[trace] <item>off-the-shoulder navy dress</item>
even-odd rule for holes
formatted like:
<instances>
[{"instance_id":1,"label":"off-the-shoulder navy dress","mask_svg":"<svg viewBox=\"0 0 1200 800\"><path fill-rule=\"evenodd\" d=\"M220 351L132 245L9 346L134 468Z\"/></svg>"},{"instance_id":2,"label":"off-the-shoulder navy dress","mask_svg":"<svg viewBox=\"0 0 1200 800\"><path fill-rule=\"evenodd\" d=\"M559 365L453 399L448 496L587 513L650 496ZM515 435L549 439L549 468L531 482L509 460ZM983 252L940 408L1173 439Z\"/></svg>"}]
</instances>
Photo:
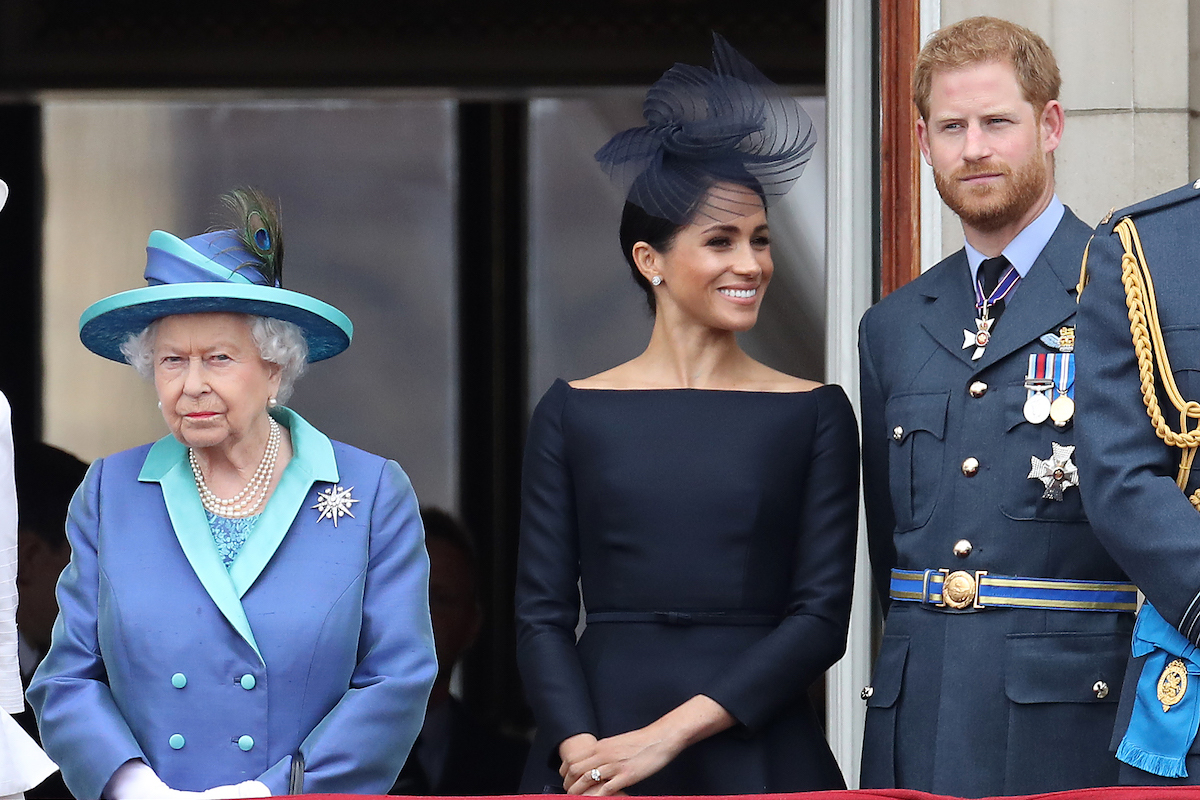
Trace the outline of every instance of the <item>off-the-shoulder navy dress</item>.
<instances>
[{"instance_id":1,"label":"off-the-shoulder navy dress","mask_svg":"<svg viewBox=\"0 0 1200 800\"><path fill-rule=\"evenodd\" d=\"M642 794L711 794L804 791L843 787L843 780L808 699L807 688L844 653L857 539L859 456L855 418L843 390L832 385L797 393L691 390L584 390L558 380L544 396L531 419L523 472L523 503L517 589L518 659L538 730L524 778L523 792L560 791L558 744L582 731L604 737L644 726L698 693L718 701L739 724L689 748L659 773L629 789ZM588 623L577 643L581 590Z\"/></svg>"}]
</instances>

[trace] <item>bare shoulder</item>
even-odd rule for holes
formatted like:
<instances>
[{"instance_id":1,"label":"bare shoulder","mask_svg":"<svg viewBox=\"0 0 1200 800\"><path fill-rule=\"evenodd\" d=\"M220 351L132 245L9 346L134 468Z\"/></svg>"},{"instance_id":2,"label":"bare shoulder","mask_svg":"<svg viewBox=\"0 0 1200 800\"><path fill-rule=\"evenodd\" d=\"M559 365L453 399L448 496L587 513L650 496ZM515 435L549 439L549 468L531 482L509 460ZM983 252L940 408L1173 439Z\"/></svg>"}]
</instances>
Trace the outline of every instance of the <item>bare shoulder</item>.
<instances>
[{"instance_id":1,"label":"bare shoulder","mask_svg":"<svg viewBox=\"0 0 1200 800\"><path fill-rule=\"evenodd\" d=\"M790 375L761 364L756 364L754 369L745 388L749 390L768 392L789 393L799 393L811 391L822 386L822 383Z\"/></svg>"},{"instance_id":2,"label":"bare shoulder","mask_svg":"<svg viewBox=\"0 0 1200 800\"><path fill-rule=\"evenodd\" d=\"M638 383L638 371L631 362L627 362L610 369L586 378L569 381L570 387L578 389L604 389L613 390L630 388Z\"/></svg>"}]
</instances>

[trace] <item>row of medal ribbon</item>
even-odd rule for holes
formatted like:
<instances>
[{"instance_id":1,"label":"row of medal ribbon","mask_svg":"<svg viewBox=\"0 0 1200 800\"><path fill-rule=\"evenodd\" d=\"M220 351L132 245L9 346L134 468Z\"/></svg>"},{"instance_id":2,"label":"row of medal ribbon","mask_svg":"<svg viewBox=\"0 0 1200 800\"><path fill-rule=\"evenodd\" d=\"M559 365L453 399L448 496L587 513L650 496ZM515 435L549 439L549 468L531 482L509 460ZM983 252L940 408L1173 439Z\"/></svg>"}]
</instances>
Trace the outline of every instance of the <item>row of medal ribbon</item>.
<instances>
[{"instance_id":1,"label":"row of medal ribbon","mask_svg":"<svg viewBox=\"0 0 1200 800\"><path fill-rule=\"evenodd\" d=\"M1075 406L1073 398L1075 371L1074 353L1069 352L1030 353L1027 373L1024 385L1027 395L1023 408L1023 415L1027 422L1037 425L1050 420L1058 427L1065 427L1074 415Z\"/></svg>"}]
</instances>

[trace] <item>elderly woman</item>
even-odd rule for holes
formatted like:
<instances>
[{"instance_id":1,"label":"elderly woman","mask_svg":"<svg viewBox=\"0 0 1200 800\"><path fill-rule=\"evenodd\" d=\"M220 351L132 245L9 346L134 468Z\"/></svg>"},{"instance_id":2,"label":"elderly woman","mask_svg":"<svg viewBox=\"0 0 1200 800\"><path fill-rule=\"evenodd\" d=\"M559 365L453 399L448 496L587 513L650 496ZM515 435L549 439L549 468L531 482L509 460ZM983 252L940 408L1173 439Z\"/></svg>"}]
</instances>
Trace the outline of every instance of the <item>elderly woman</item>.
<instances>
[{"instance_id":1,"label":"elderly woman","mask_svg":"<svg viewBox=\"0 0 1200 800\"><path fill-rule=\"evenodd\" d=\"M526 791L561 790L591 794L733 794L830 789L844 785L806 691L845 650L857 527L858 453L855 418L843 390L781 373L752 359L738 345L737 334L753 327L773 270L766 206L797 177L812 150L812 123L797 104L718 37L712 70L677 64L649 90L644 108L648 126L616 135L596 157L629 184L620 235L624 256L656 315L645 352L599 375L550 387L531 419L525 456L517 593L518 659L539 728L523 783ZM576 642L581 587L587 628Z\"/></svg>"},{"instance_id":2,"label":"elderly woman","mask_svg":"<svg viewBox=\"0 0 1200 800\"><path fill-rule=\"evenodd\" d=\"M239 797L308 792L382 794L394 781L419 730L436 667L427 598L428 566L416 496L398 464L331 440L284 405L306 363L334 356L350 345L351 322L331 305L280 287L282 237L273 209L259 193L238 191L226 198L238 224L185 240L157 230L148 238L147 286L94 303L81 317L81 341L101 357L128 362L154 383L168 435L156 442L95 461L72 503L66 527L73 554L57 588L60 610L50 650L27 690L47 748L76 798Z\"/></svg>"}]
</instances>

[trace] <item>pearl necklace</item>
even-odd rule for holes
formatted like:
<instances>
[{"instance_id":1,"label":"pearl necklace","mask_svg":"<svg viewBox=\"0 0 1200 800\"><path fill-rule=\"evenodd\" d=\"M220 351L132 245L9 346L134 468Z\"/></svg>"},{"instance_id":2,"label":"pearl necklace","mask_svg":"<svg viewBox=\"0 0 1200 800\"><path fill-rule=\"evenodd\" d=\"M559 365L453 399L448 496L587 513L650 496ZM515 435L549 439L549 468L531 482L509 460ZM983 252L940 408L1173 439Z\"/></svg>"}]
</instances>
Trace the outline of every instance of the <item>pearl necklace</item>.
<instances>
[{"instance_id":1,"label":"pearl necklace","mask_svg":"<svg viewBox=\"0 0 1200 800\"><path fill-rule=\"evenodd\" d=\"M222 517L241 518L252 516L256 513L265 500L276 465L281 436L279 424L272 418L268 417L270 429L267 445L262 458L253 476L243 489L234 497L227 499L218 498L208 486L200 467L193 448L188 448L189 461L203 506L206 510Z\"/></svg>"}]
</instances>

